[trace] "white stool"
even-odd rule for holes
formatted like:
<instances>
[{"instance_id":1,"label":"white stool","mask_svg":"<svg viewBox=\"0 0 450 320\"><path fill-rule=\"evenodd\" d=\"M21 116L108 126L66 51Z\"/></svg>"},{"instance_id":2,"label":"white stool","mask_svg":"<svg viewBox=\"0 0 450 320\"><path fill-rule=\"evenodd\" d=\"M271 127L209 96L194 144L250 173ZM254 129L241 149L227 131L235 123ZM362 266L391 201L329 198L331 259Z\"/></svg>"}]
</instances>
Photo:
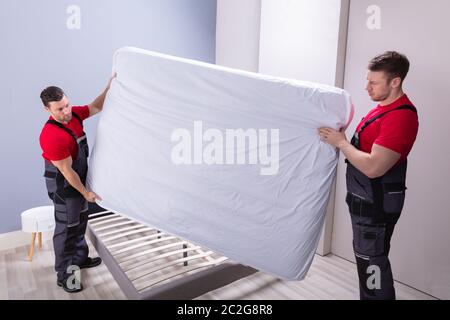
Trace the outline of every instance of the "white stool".
<instances>
[{"instance_id":1,"label":"white stool","mask_svg":"<svg viewBox=\"0 0 450 320\"><path fill-rule=\"evenodd\" d=\"M22 227L22 232L28 232L32 233L32 238L28 258L31 262L33 257L36 237L36 233L38 236L39 249L43 248L42 247L42 232L50 231L55 228L54 211L54 206L41 206L24 211L21 215Z\"/></svg>"}]
</instances>

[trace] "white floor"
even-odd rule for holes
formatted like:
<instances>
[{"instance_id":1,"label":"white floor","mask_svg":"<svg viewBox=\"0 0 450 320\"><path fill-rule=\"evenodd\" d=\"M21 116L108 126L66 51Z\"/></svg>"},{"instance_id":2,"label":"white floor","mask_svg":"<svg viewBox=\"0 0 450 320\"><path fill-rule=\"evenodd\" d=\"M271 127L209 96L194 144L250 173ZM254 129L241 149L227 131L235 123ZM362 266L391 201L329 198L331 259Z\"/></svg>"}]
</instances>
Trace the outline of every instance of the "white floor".
<instances>
[{"instance_id":1,"label":"white floor","mask_svg":"<svg viewBox=\"0 0 450 320\"><path fill-rule=\"evenodd\" d=\"M0 251L0 299L127 299L104 264L98 267L82 271L82 281L84 289L81 293L69 294L56 286L56 277L53 267L54 260L52 242L44 239L44 245L42 251L36 250L32 263L27 260L28 246L23 246L8 250ZM283 281L269 275L260 272L224 287L208 293L197 299L278 299L301 300L316 299L350 300L359 299L356 268L355 264L333 255L322 257L317 254L307 276L303 281ZM435 298L400 283L395 282L398 300L427 300ZM95 250L90 244L91 256L95 256Z\"/></svg>"}]
</instances>

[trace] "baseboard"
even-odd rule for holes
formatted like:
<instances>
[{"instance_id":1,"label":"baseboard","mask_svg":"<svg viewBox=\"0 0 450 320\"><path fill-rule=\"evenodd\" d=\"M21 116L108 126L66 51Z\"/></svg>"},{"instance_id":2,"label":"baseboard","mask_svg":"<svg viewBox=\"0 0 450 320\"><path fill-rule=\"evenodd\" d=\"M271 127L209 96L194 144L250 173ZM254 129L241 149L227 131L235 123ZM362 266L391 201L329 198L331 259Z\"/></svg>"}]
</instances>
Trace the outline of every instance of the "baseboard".
<instances>
[{"instance_id":1,"label":"baseboard","mask_svg":"<svg viewBox=\"0 0 450 320\"><path fill-rule=\"evenodd\" d=\"M31 244L31 237L32 239L31 233L27 233L20 230L11 232L0 234L0 251L11 249L22 246ZM53 237L53 231L42 232L42 241L44 242ZM36 243L37 245L37 238Z\"/></svg>"}]
</instances>

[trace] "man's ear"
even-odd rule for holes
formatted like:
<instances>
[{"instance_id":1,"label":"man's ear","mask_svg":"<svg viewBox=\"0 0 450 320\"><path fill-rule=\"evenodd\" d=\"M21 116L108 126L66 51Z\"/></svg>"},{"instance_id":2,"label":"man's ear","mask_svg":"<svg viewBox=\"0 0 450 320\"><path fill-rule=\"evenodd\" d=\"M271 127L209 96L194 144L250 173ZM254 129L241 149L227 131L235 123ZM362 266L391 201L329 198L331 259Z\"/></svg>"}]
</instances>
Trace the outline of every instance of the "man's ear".
<instances>
[{"instance_id":1,"label":"man's ear","mask_svg":"<svg viewBox=\"0 0 450 320\"><path fill-rule=\"evenodd\" d=\"M391 86L392 88L396 88L400 87L402 82L400 77L397 77L391 80Z\"/></svg>"}]
</instances>

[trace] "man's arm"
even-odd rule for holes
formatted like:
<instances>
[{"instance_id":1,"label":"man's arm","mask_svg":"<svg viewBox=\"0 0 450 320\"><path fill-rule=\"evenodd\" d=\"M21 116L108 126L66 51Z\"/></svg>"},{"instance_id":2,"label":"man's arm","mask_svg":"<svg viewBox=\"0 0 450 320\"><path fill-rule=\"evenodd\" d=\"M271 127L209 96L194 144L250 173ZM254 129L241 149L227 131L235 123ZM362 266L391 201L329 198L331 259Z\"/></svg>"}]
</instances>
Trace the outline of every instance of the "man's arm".
<instances>
[{"instance_id":1,"label":"man's arm","mask_svg":"<svg viewBox=\"0 0 450 320\"><path fill-rule=\"evenodd\" d=\"M103 200L98 195L91 191L88 191L83 184L78 174L73 170L72 165L73 161L71 156L70 156L62 160L56 161L51 161L53 165L57 167L62 174L72 187L76 189L87 201L91 202L95 202L96 199Z\"/></svg>"},{"instance_id":2,"label":"man's arm","mask_svg":"<svg viewBox=\"0 0 450 320\"><path fill-rule=\"evenodd\" d=\"M106 96L106 95L110 87L112 81L116 76L116 74L114 74L114 76L110 79L108 84L104 91L90 104L88 105L89 111L89 117L91 117L99 112L101 112L103 108L104 103Z\"/></svg>"},{"instance_id":3,"label":"man's arm","mask_svg":"<svg viewBox=\"0 0 450 320\"><path fill-rule=\"evenodd\" d=\"M397 163L401 156L401 154L379 145L375 144L373 145L371 153L366 153L357 149L347 141L344 133L328 128L319 128L319 134L323 141L331 145L340 149L344 154L350 163L363 173L370 178L376 178L382 176Z\"/></svg>"},{"instance_id":4,"label":"man's arm","mask_svg":"<svg viewBox=\"0 0 450 320\"><path fill-rule=\"evenodd\" d=\"M402 155L389 149L376 144L373 145L371 153L366 153L357 149L347 141L340 143L339 148L350 162L359 170L365 174L368 178L376 178L382 176L395 165Z\"/></svg>"}]
</instances>

